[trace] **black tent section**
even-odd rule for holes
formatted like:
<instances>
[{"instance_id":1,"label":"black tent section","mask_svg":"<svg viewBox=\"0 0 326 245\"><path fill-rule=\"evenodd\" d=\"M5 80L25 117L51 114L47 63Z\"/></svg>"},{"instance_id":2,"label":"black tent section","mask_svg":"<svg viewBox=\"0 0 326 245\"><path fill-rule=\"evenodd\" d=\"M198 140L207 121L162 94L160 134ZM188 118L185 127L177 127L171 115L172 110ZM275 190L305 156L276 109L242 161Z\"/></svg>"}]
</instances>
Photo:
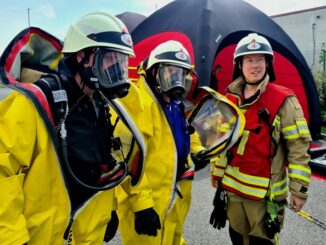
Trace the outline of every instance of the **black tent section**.
<instances>
[{"instance_id":1,"label":"black tent section","mask_svg":"<svg viewBox=\"0 0 326 245\"><path fill-rule=\"evenodd\" d=\"M115 16L120 19L126 26L129 32L131 33L140 23L146 19L146 16L143 15L138 13L127 11L117 15Z\"/></svg>"},{"instance_id":2,"label":"black tent section","mask_svg":"<svg viewBox=\"0 0 326 245\"><path fill-rule=\"evenodd\" d=\"M292 40L275 22L262 12L249 4L241 0L175 0L143 20L131 33L135 46L136 58L130 60L130 71L131 79L136 79L135 68L139 62L148 56L151 49L160 43L171 39L181 41L189 51L195 70L198 75L199 86L210 86L210 76L212 68L217 64L222 65L218 85L218 91L223 93L225 88L232 78L232 54L238 41L250 32L256 32L266 37L270 42L275 52L275 60L274 64L277 78L276 82L292 89L297 95L307 118L313 138L317 139L320 134L320 109L317 90L310 70L304 58Z\"/></svg>"}]
</instances>

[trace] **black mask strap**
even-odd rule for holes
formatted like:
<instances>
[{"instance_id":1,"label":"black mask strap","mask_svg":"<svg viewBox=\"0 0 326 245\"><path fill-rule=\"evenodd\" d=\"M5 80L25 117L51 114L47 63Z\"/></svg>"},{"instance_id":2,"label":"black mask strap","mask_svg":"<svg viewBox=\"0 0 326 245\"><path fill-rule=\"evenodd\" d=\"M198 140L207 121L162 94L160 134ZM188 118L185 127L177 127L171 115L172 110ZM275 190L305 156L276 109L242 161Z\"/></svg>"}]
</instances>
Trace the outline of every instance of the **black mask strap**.
<instances>
[{"instance_id":1,"label":"black mask strap","mask_svg":"<svg viewBox=\"0 0 326 245\"><path fill-rule=\"evenodd\" d=\"M92 67L87 67L87 69L84 65L88 63L90 58L91 50L85 50L85 55L79 63L77 63L77 70L79 73L80 74L82 83L84 83L91 89L95 89L96 87L96 81L98 80L95 76Z\"/></svg>"}]
</instances>

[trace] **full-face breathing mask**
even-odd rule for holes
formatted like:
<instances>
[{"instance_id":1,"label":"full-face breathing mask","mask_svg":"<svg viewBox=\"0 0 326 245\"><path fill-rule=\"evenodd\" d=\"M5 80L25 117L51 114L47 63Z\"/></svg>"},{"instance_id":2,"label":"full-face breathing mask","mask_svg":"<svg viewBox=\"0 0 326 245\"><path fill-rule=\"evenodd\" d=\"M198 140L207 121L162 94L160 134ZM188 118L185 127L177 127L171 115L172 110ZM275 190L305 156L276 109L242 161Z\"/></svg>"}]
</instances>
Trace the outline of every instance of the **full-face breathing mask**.
<instances>
[{"instance_id":1,"label":"full-face breathing mask","mask_svg":"<svg viewBox=\"0 0 326 245\"><path fill-rule=\"evenodd\" d=\"M169 96L171 98L179 98L184 94L185 90L185 82L186 72L184 68L173 65L160 65L157 71L156 80L162 92Z\"/></svg>"},{"instance_id":2,"label":"full-face breathing mask","mask_svg":"<svg viewBox=\"0 0 326 245\"><path fill-rule=\"evenodd\" d=\"M95 50L94 65L86 68L83 66L80 72L83 80L88 87L92 89L98 89L109 99L121 98L127 95L130 84L128 80L128 55L123 53L118 52L110 49L99 49Z\"/></svg>"}]
</instances>

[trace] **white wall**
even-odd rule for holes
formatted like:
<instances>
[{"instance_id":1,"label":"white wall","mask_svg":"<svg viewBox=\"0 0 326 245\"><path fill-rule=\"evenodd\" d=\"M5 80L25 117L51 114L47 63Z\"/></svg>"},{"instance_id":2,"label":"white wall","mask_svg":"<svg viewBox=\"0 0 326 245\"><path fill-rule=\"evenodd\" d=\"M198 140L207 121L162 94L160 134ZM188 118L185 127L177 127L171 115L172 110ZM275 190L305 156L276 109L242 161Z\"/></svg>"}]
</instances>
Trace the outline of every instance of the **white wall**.
<instances>
[{"instance_id":1,"label":"white wall","mask_svg":"<svg viewBox=\"0 0 326 245\"><path fill-rule=\"evenodd\" d=\"M326 6L321 7L303 11L299 11L286 14L271 16L271 17L291 38L295 43L305 58L308 64L308 66L314 70L321 71L323 70L323 64L319 63L322 46L323 41L326 46Z\"/></svg>"}]
</instances>

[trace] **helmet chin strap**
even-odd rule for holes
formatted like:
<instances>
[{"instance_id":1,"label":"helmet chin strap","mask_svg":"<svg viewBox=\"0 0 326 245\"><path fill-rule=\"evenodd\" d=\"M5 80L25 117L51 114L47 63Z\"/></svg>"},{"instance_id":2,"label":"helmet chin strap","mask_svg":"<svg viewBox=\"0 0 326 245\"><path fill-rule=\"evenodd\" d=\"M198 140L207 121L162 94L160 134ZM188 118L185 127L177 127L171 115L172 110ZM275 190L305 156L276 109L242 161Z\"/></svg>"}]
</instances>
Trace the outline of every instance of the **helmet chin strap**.
<instances>
[{"instance_id":1,"label":"helmet chin strap","mask_svg":"<svg viewBox=\"0 0 326 245\"><path fill-rule=\"evenodd\" d=\"M85 54L85 55L79 63L77 63L77 71L79 72L81 79L81 83L91 89L95 89L98 85L98 84L96 86L96 81L98 82L98 80L94 73L93 68L91 67L85 67L85 64L89 62L90 55Z\"/></svg>"},{"instance_id":2,"label":"helmet chin strap","mask_svg":"<svg viewBox=\"0 0 326 245\"><path fill-rule=\"evenodd\" d=\"M96 83L97 78L95 76L92 67L87 67L87 68L82 65L81 64L78 68L79 73L81 78L81 82L85 84L86 85L91 89L95 89L97 88Z\"/></svg>"}]
</instances>

